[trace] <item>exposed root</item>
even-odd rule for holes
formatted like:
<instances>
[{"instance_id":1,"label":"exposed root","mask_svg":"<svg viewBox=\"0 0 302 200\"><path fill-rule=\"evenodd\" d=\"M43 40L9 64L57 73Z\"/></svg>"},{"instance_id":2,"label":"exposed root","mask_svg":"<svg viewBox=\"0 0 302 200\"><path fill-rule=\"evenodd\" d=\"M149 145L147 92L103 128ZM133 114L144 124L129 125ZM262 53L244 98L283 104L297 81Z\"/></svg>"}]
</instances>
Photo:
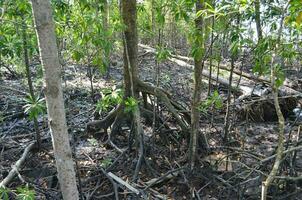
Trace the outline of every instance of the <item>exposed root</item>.
<instances>
[{"instance_id":1,"label":"exposed root","mask_svg":"<svg viewBox=\"0 0 302 200\"><path fill-rule=\"evenodd\" d=\"M161 89L154 86L152 86L142 81L138 80L138 87L140 91L154 95L161 101L165 104L167 108L171 113L181 128L183 132L188 133L189 131L189 122L186 121L178 112L178 111L173 104L172 104L170 99L166 92Z\"/></svg>"},{"instance_id":2,"label":"exposed root","mask_svg":"<svg viewBox=\"0 0 302 200\"><path fill-rule=\"evenodd\" d=\"M155 96L164 104L175 119L177 123L181 128L184 133L189 133L190 116L189 112L185 110L185 108L180 104L171 100L171 95L162 89L148 84L140 80L136 80L137 82L138 90L142 92L144 99L146 98L146 94L150 94ZM108 129L112 124L112 129L111 133L113 134L117 132L118 128L122 121L126 119L127 117L123 111L123 105L121 104L115 109L110 112L104 119L100 120L96 120L88 123L87 126L87 133L93 133L103 130L106 134ZM151 106L146 102L144 100L144 108L141 107L142 116L146 119L147 122L150 122L153 117L153 112L148 109ZM156 114L156 120L163 124L163 120ZM168 129L169 128L167 125L163 125Z\"/></svg>"},{"instance_id":3,"label":"exposed root","mask_svg":"<svg viewBox=\"0 0 302 200\"><path fill-rule=\"evenodd\" d=\"M116 109L112 110L104 119L100 120L95 120L91 122L87 123L86 128L87 132L90 133L94 133L102 129L105 131L103 132L107 132L107 129L112 125L115 120L117 115L122 111L122 106L120 105L118 105Z\"/></svg>"}]
</instances>

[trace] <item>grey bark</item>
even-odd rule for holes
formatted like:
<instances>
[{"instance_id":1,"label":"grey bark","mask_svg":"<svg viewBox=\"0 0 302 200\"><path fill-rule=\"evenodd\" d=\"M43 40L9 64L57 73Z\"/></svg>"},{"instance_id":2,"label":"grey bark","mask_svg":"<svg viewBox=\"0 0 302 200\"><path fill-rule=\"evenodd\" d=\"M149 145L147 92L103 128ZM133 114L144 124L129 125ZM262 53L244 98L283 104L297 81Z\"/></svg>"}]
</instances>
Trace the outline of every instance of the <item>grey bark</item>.
<instances>
[{"instance_id":1,"label":"grey bark","mask_svg":"<svg viewBox=\"0 0 302 200\"><path fill-rule=\"evenodd\" d=\"M79 196L77 188L74 166L69 140L67 128L61 81L61 74L58 54L58 50L56 45L55 30L50 1L46 0L31 0L38 41L41 60L44 71L45 87L45 92L47 107L49 125L52 138L54 152L60 185L63 197L66 200L75 200L79 199Z\"/></svg>"}]
</instances>

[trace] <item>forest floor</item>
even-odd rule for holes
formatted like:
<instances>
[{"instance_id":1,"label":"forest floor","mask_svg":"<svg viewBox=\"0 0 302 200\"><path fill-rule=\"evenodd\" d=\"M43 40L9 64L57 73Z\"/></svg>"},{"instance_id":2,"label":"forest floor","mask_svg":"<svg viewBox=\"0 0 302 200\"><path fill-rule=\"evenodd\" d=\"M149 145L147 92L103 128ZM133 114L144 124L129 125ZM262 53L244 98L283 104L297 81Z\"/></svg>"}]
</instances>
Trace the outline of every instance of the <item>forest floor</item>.
<instances>
[{"instance_id":1,"label":"forest floor","mask_svg":"<svg viewBox=\"0 0 302 200\"><path fill-rule=\"evenodd\" d=\"M201 116L201 133L205 134L212 150L209 156L198 159L196 169L192 172L183 167L187 164L188 143L184 138L175 122L169 114L163 111L162 114L172 130L166 133L153 134L152 127L148 126L143 122L145 137L145 160L140 173L138 182L130 184L146 196L137 197L127 188L122 188L120 184L119 195L120 199L191 199L192 195L197 199L259 199L261 192L261 183L271 168L274 158L265 162L265 158L274 154L278 138L277 121L254 121L244 119L236 106L232 106L230 139L227 145L222 143L225 111L225 107L219 110L211 108ZM107 135L100 133L97 139L86 133L85 128L87 123L93 120L95 105L92 101L90 94L90 85L86 67L71 64L64 67L64 95L68 126L77 167L77 173L82 199L114 199L114 193L111 180L107 178L109 171L124 181L131 181L135 169L137 156L134 151L121 153L105 143ZM0 180L6 177L14 164L21 156L24 150L34 139L34 128L33 124L24 113L24 101L26 88L25 79L11 78L8 73L4 73L1 81L0 100L1 119L0 134ZM28 185L35 190L37 199L60 199L58 182L56 178L55 163L46 116L42 116L38 120L43 140L41 152L32 152L16 176L7 187L11 188ZM188 109L190 105L190 96L192 89L192 69L182 67L170 61L166 61L160 64L160 86L172 94L172 98L178 101ZM281 178L276 180L270 190L273 199L302 199L302 182ZM122 58L114 55L114 65L110 70L111 78L107 79L97 73L93 84L96 91L116 85L121 88L123 75ZM139 55L140 79L155 84L155 56L140 49ZM284 159L279 176L302 176L302 153L298 152L293 163L293 155L288 154ZM300 139L297 124L292 127L293 121L286 118L286 148L294 147ZM113 142L121 149L126 149L128 145L129 127L123 127ZM216 86L214 81L213 89L217 89L225 102L227 94L227 88ZM205 79L203 99L207 96L207 79ZM151 179L162 177L154 184L150 185ZM228 72L221 70L221 75L228 77ZM254 83L245 79L241 79L248 85ZM233 95L233 100L239 97Z\"/></svg>"}]
</instances>

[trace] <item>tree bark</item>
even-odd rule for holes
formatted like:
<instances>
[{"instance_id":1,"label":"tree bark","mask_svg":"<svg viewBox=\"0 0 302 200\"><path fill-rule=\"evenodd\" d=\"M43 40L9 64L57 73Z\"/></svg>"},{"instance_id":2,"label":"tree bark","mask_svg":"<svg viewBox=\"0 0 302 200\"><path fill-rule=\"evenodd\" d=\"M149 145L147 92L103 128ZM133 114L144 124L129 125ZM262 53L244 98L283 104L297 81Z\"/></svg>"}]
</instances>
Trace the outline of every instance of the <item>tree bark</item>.
<instances>
[{"instance_id":1,"label":"tree bark","mask_svg":"<svg viewBox=\"0 0 302 200\"><path fill-rule=\"evenodd\" d=\"M30 66L29 62L27 36L26 22L24 18L23 14L21 15L22 23L22 35L23 45L24 61L26 70L27 84L28 82L29 91L31 98L36 101L36 97L34 91L33 82L32 84L32 79L30 71ZM36 136L37 146L40 151L41 143L41 138L40 133L39 126L37 118L34 118L33 120L34 124L34 128L36 133Z\"/></svg>"},{"instance_id":2,"label":"tree bark","mask_svg":"<svg viewBox=\"0 0 302 200\"><path fill-rule=\"evenodd\" d=\"M191 107L191 128L189 152L189 156L191 167L192 168L194 168L195 161L197 148L198 142L197 144L200 122L199 124L200 116L200 112L198 109L198 107L201 101L202 83L202 77L203 65L204 63L201 56L200 58L194 58L194 88ZM199 32L201 38L202 36L203 38L204 25L204 21L202 17L198 17L195 22L195 25ZM204 2L199 0L196 4L196 12L202 10L204 6ZM206 150L206 140L204 135L202 133L202 140L203 140L202 144L202 148ZM200 48L204 48L204 42L202 38L202 43Z\"/></svg>"},{"instance_id":3,"label":"tree bark","mask_svg":"<svg viewBox=\"0 0 302 200\"><path fill-rule=\"evenodd\" d=\"M46 0L32 0L32 7L38 40L40 54L43 70L44 68L44 77L46 85L45 88L45 93L47 106L49 126L52 137L54 152L60 185L63 197L66 200L75 200L79 199L79 196L77 188L74 166L69 140L66 121L64 103L61 82L61 73L56 43L54 22L53 21L50 1Z\"/></svg>"},{"instance_id":4,"label":"tree bark","mask_svg":"<svg viewBox=\"0 0 302 200\"><path fill-rule=\"evenodd\" d=\"M138 98L139 96L137 88L138 82L138 73L137 69L138 57L138 44L137 29L136 20L137 16L136 5L136 0L122 0L122 15L123 21L127 28L124 31L123 44L124 42L124 65L127 69L128 75L124 79L129 77L129 78L130 88L125 88L125 91L130 92L130 94L138 103ZM143 129L141 124L141 120L139 107L137 104L137 108L132 111L133 116L135 139L136 137L136 143L138 150L138 159L133 177L133 181L137 181L138 176L141 166L144 155L143 133Z\"/></svg>"},{"instance_id":5,"label":"tree bark","mask_svg":"<svg viewBox=\"0 0 302 200\"><path fill-rule=\"evenodd\" d=\"M137 68L138 62L138 44L137 29L136 20L137 16L136 5L136 0L123 0L121 1L122 17L123 21L126 26L124 33L125 38L124 43L124 61L128 61L127 54L128 53L129 58L129 62L131 66L130 69L128 62L124 62L124 77L125 97L127 97L131 96L131 88L130 73L131 73L133 80L133 89L136 94L137 90L137 86L138 72Z\"/></svg>"},{"instance_id":6,"label":"tree bark","mask_svg":"<svg viewBox=\"0 0 302 200\"><path fill-rule=\"evenodd\" d=\"M256 0L254 1L255 11L255 19L257 31L258 38L258 42L263 38L262 33L261 21L260 12L260 0Z\"/></svg>"}]
</instances>

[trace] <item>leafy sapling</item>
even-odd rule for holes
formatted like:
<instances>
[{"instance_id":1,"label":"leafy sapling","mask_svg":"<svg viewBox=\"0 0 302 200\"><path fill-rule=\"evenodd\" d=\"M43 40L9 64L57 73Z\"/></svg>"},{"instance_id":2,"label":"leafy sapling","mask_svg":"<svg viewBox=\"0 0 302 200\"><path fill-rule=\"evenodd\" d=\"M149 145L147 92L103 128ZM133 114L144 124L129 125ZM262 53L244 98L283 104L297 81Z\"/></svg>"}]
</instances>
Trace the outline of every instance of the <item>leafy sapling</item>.
<instances>
[{"instance_id":1,"label":"leafy sapling","mask_svg":"<svg viewBox=\"0 0 302 200\"><path fill-rule=\"evenodd\" d=\"M34 200L35 198L35 191L30 189L26 186L27 187L23 187L17 188L17 199L20 200Z\"/></svg>"},{"instance_id":2,"label":"leafy sapling","mask_svg":"<svg viewBox=\"0 0 302 200\"><path fill-rule=\"evenodd\" d=\"M221 109L223 106L223 101L217 90L215 90L213 94L204 101L202 102L198 108L200 112L205 113L207 113L208 109L212 108Z\"/></svg>"},{"instance_id":3,"label":"leafy sapling","mask_svg":"<svg viewBox=\"0 0 302 200\"><path fill-rule=\"evenodd\" d=\"M29 120L31 120L34 122L34 126L36 133L36 138L38 149L40 148L41 143L41 139L38 122L38 117L46 112L45 98L37 98L33 96L29 95L28 96L28 97L23 100L27 103L22 107L24 108L24 112L29 115Z\"/></svg>"},{"instance_id":4,"label":"leafy sapling","mask_svg":"<svg viewBox=\"0 0 302 200\"><path fill-rule=\"evenodd\" d=\"M115 86L111 88L104 88L101 92L101 99L97 102L96 107L97 112L100 114L104 111L106 112L113 107L121 103L122 102L123 94L123 90L121 89L117 89Z\"/></svg>"},{"instance_id":5,"label":"leafy sapling","mask_svg":"<svg viewBox=\"0 0 302 200\"><path fill-rule=\"evenodd\" d=\"M39 115L45 114L46 110L45 102L45 98L33 98L33 97L29 95L23 100L27 103L23 106L25 114L28 114L30 120L38 119Z\"/></svg>"}]
</instances>

